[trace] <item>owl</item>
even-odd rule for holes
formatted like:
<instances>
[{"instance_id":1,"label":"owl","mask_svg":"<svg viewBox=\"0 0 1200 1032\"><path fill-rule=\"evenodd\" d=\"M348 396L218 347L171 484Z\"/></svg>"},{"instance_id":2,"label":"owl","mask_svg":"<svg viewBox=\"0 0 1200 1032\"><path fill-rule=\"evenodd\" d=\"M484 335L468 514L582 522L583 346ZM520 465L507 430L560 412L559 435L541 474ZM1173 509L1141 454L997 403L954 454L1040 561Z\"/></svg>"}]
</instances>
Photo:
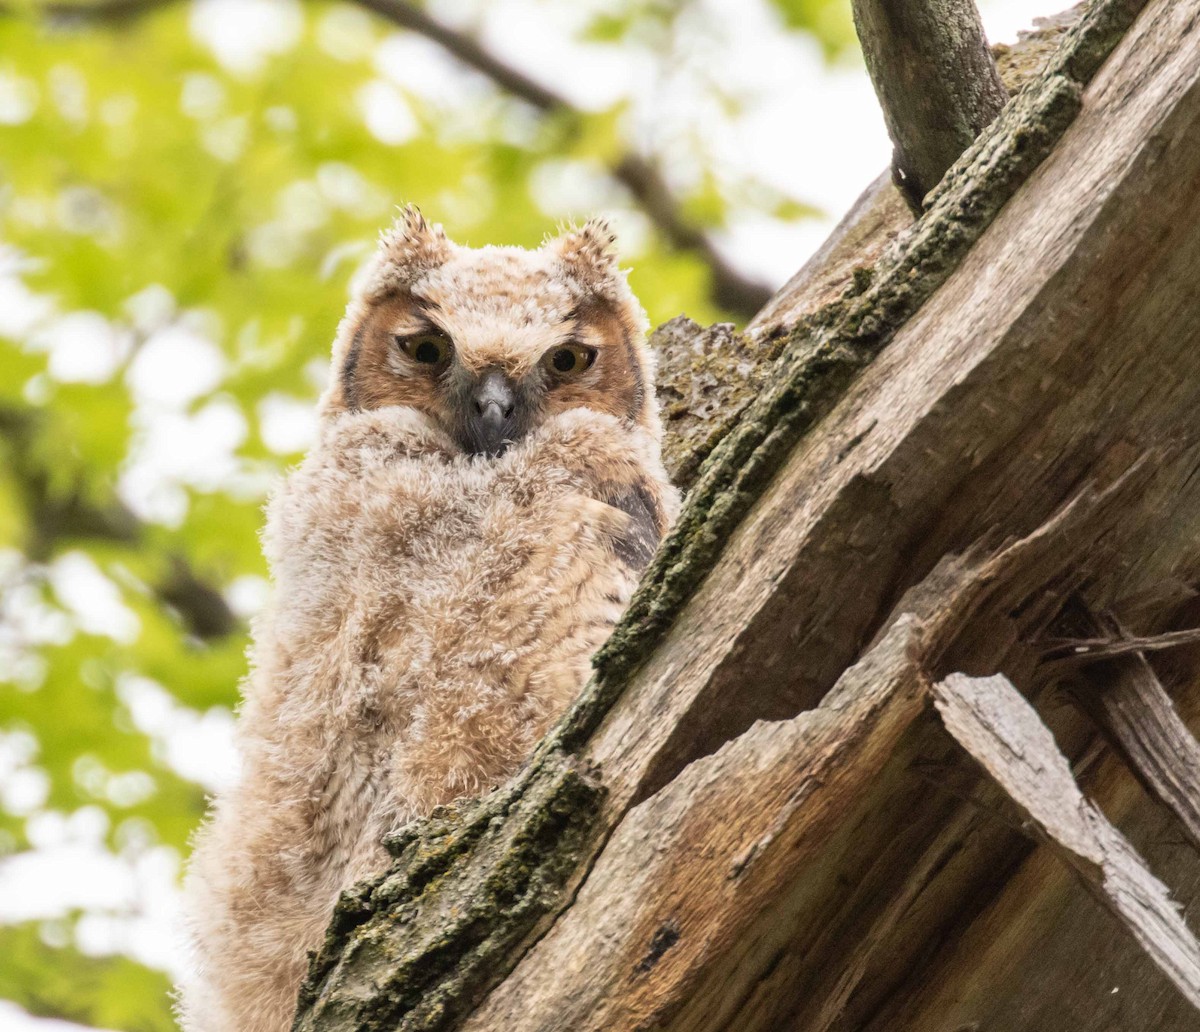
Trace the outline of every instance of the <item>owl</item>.
<instances>
[{"instance_id":1,"label":"owl","mask_svg":"<svg viewBox=\"0 0 1200 1032\"><path fill-rule=\"evenodd\" d=\"M462 248L408 207L384 236L336 334L331 381L320 402L316 444L269 501L264 543L273 578L272 600L254 625L254 646L236 733L242 766L239 783L218 797L196 843L185 886L196 973L181 991L181 1021L187 1032L285 1032L291 1025L298 988L342 889L387 867L384 837L440 804L486 791L514 773L587 680L590 659L625 609L640 572L676 513L678 500L660 461L661 433L643 313L616 264L613 234L596 220L530 251L509 247Z\"/></svg>"}]
</instances>

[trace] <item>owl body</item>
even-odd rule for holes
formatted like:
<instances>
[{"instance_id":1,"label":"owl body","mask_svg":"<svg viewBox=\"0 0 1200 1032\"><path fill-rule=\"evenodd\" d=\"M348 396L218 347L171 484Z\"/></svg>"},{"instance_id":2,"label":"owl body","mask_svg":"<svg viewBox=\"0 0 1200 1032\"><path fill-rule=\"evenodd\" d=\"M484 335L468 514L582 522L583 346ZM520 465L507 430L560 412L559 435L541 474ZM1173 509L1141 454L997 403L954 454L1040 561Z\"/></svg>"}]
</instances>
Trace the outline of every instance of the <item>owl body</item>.
<instances>
[{"instance_id":1,"label":"owl body","mask_svg":"<svg viewBox=\"0 0 1200 1032\"><path fill-rule=\"evenodd\" d=\"M299 984L342 889L387 867L382 838L441 803L487 791L513 773L587 680L590 657L611 631L678 502L659 461L659 427L639 311L612 260L610 236L593 223L537 251L456 248L410 209L383 243L366 287L339 328L332 385L323 400L317 443L270 502L264 541L274 580L273 600L254 628L253 666L237 728L243 771L199 836L187 883L188 910L196 947L197 976L183 988L181 1010L187 1032L283 1032L290 1027Z\"/></svg>"}]
</instances>

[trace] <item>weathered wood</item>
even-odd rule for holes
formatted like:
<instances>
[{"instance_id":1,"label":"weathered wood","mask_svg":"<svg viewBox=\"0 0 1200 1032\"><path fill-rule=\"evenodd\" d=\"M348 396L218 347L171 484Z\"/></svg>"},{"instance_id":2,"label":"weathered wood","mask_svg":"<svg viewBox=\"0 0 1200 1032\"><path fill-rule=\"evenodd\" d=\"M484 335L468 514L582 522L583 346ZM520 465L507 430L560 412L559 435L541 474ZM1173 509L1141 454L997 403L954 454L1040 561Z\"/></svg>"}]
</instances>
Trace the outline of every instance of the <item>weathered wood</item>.
<instances>
[{"instance_id":1,"label":"weathered wood","mask_svg":"<svg viewBox=\"0 0 1200 1032\"><path fill-rule=\"evenodd\" d=\"M865 372L816 434L803 438L740 524L718 530L722 508L698 508L723 469L711 462L675 535L656 561L665 577L682 579L690 561L709 572L588 746L588 755L605 766L610 806L651 793L682 767L758 719L779 719L816 703L854 656L855 645L881 625L896 577L918 576L942 555L963 548L997 521L1021 534L1045 518L1082 474L1120 468L1139 447L1189 432L1189 388L1163 390L1162 367L1172 368L1172 383L1198 362L1187 343L1200 327L1200 310L1173 297L1164 311L1133 304L1121 315L1102 299L1128 290L1131 247L1178 277L1200 247L1200 200L1190 185L1200 173L1198 130L1200 54L1179 43L1189 20L1158 5L1151 37L1128 41L1058 149L1007 207L943 287ZM661 589L651 577L633 608L631 630L670 606L671 579ZM1170 463L1163 463L1158 484L1146 494L1170 518L1183 503ZM599 659L602 689L610 653L641 649L645 640L618 634ZM721 483L724 511L737 504L742 479ZM1137 571L1124 570L1115 591L1135 590ZM713 459L739 456L739 441L727 440ZM753 453L735 470L739 479L755 477ZM1008 108L994 129L1030 102L1028 94ZM791 402L799 415L815 402L802 395ZM754 669L754 693L744 691L747 664ZM1070 94L1050 75L1049 96ZM857 325L861 333L879 332L866 315ZM942 200L952 209L965 202L950 192ZM613 679L622 685L629 666L621 664ZM1176 60L1154 62L1159 46ZM994 142L990 134L979 142L985 156ZM714 566L708 546L725 549ZM777 425L766 444L783 436Z\"/></svg>"},{"instance_id":2,"label":"weathered wood","mask_svg":"<svg viewBox=\"0 0 1200 1032\"><path fill-rule=\"evenodd\" d=\"M839 950L826 936L830 890L849 876L846 838L880 805L881 771L924 706L926 672L980 609L1024 597L1055 564L1069 565L1096 528L1112 521L1134 481L1126 481L1103 493L1085 492L1034 533L988 557L972 555L945 561L900 601L896 616L861 660L845 673L819 706L787 721L761 722L711 756L696 761L668 786L633 809L616 831L572 906L511 976L462 1027L473 1032L499 1028L545 1032L567 1027L580 1032L668 1028L686 1032L776 1027L773 1017L745 998L757 975L744 954L764 956L764 934L772 950ZM952 849L966 824L958 818L917 865L919 876L883 908L828 993L817 991L821 1016L813 1028L828 1027L857 983L877 943ZM547 964L571 975L562 981L546 980ZM804 942L786 945L799 928Z\"/></svg>"},{"instance_id":3,"label":"weathered wood","mask_svg":"<svg viewBox=\"0 0 1200 1032\"><path fill-rule=\"evenodd\" d=\"M723 323L704 328L682 315L655 329L649 342L657 357L656 387L666 431L663 449L664 462L673 482L685 489L693 483L703 461L735 424L741 412L752 399L752 381L763 375L759 364L777 357L778 347L753 345L746 337L735 332L733 324Z\"/></svg>"},{"instance_id":4,"label":"weathered wood","mask_svg":"<svg viewBox=\"0 0 1200 1032\"><path fill-rule=\"evenodd\" d=\"M1196 1026L1195 1009L1130 937L1114 929L1112 915L1099 905L1074 872L1047 846L1026 847L991 880L969 884L955 902L960 912L940 929L936 939L914 939L908 926L883 947L902 956L908 977L880 992L865 992L850 1002L838 1032L917 1032L978 1026L991 1032L1027 1032L1031 1029L1069 1029L1073 1032L1107 1032L1152 1029L1156 1032L1191 1032ZM1179 838L1174 820L1163 808L1147 804L1146 794L1114 751L1103 749L1097 762L1088 764L1094 750L1067 748L1061 726L1055 731L1089 797L1135 846L1180 902L1194 931L1194 908L1200 895L1200 856ZM969 868L998 863L1001 853L971 849L969 836L951 864ZM1017 836L998 830L1011 817L1002 810L990 820L977 808L982 820L975 833L990 827L993 838L1016 850ZM958 784L994 807L1005 805L987 794L1000 792L987 777ZM1076 714L1074 707L1040 706L1045 720ZM1190 693L1184 717L1195 727L1200 693ZM929 945L914 962L912 945L920 940ZM927 892L916 911L936 905ZM787 1026L787 1032L809 1032L802 1026Z\"/></svg>"},{"instance_id":5,"label":"weathered wood","mask_svg":"<svg viewBox=\"0 0 1200 1032\"><path fill-rule=\"evenodd\" d=\"M848 291L869 280L874 268L901 234L913 225L914 215L887 171L883 173L864 191L823 244L739 334L730 323L703 328L682 315L656 330L650 342L659 357L658 377L666 422L665 458L673 477L681 486L690 487L704 458L737 421L744 408L771 382L771 367L784 345L786 336L805 320L838 301ZM1083 9L1079 7L1039 22L1037 30L1023 34L1019 43L994 48L1003 83L1014 92L1032 83L1050 61L1069 30L1079 22Z\"/></svg>"},{"instance_id":6,"label":"weathered wood","mask_svg":"<svg viewBox=\"0 0 1200 1032\"><path fill-rule=\"evenodd\" d=\"M912 225L915 216L886 170L860 195L825 242L745 328L751 341L768 341L793 328L803 317L836 299L853 283L856 272L870 269L897 236ZM1057 53L1066 35L1081 19L1085 8L1081 5L1052 18L1040 19L1035 30L1023 34L1016 44L997 46L994 50L1002 81L1010 93L1014 94L1033 83ZM736 379L753 378L751 370ZM746 398L735 396L739 408Z\"/></svg>"},{"instance_id":7,"label":"weathered wood","mask_svg":"<svg viewBox=\"0 0 1200 1032\"><path fill-rule=\"evenodd\" d=\"M1153 876L1140 856L1113 825L1079 791L1065 758L1035 711L1005 677L973 678L955 673L933 687L934 702L949 732L997 781L1108 909L1109 908L1189 1001L1200 1011L1200 946L1182 918L1166 887Z\"/></svg>"},{"instance_id":8,"label":"weathered wood","mask_svg":"<svg viewBox=\"0 0 1200 1032\"><path fill-rule=\"evenodd\" d=\"M848 670L824 704L789 721L760 723L710 757L698 761L660 793L633 810L622 823L564 920L541 942L516 975L462 1027L471 1030L572 1030L576 1032L619 1032L643 1028L715 1029L734 1019L738 1005L737 974L730 976L723 1008L708 996L704 1015L687 1006L699 974L714 955L723 955L764 911L780 906L796 865L812 861L840 831L846 814L857 809L903 731L924 706L922 627L905 618L859 664ZM547 981L542 963L552 957L557 977Z\"/></svg>"},{"instance_id":9,"label":"weathered wood","mask_svg":"<svg viewBox=\"0 0 1200 1032\"><path fill-rule=\"evenodd\" d=\"M867 66L895 149L892 169L903 192L918 211L924 198L979 134L999 113L1008 97L985 37L982 24L973 0L851 0L854 20Z\"/></svg>"},{"instance_id":10,"label":"weathered wood","mask_svg":"<svg viewBox=\"0 0 1200 1032\"><path fill-rule=\"evenodd\" d=\"M1147 645L1196 641L1195 631L1136 638L1126 634L1116 622L1087 614L1091 631L1109 633L1109 648L1097 644L1092 650L1112 658L1101 666L1093 666L1070 682L1072 694L1130 766L1147 790L1178 819L1193 844L1200 848L1200 744L1186 726L1167 692L1142 652ZM1118 648L1123 645L1136 647L1134 651Z\"/></svg>"},{"instance_id":11,"label":"weathered wood","mask_svg":"<svg viewBox=\"0 0 1200 1032\"><path fill-rule=\"evenodd\" d=\"M812 463L810 450L804 448L791 459L800 467L793 478L790 466L769 490L728 548L724 558L667 637L672 644L660 649L642 670L598 737L593 758L603 758L607 777L621 778L620 764L645 741L661 746L663 730L677 727L676 748L705 751L703 719L713 722L726 699L746 703L745 678L733 672L753 667L754 703L763 706L776 662L789 659L786 672L793 680L813 675L813 667L827 656L823 648L853 639L853 631L847 635L845 621L863 618L859 607L865 585L880 585L875 543L892 539L901 550L906 538L899 524L909 521L928 535L931 525L916 514L927 500L934 510L953 496L956 471L979 469L973 490L983 494L972 499L982 514L1002 513L1008 521L1027 519L1035 493L1026 489L1031 484L1049 488L1044 470L1056 468L1064 455L1074 454L1084 464L1097 461L1096 452L1086 455L1068 441L1080 433L1090 438L1089 425L1114 425L1099 415L1090 416L1090 407L1103 398L1119 397L1127 383L1117 384L1097 368L1094 351L1089 356L1074 350L1080 339L1091 335L1091 329L1080 329L1079 335L1067 337L1058 332L1061 316L1035 302L1035 325L1010 336L1008 327L1022 324L1031 311L1012 307L1014 298L1040 296L1043 288L1030 285L1028 291L1007 289L1008 285L975 272L961 280L962 320L956 324L962 353L970 353L975 346L989 347L980 339L981 311L1001 316L999 336L1016 361L1001 379L994 374L1004 363L979 368L976 390L964 389L962 372L946 368L948 355L959 354L938 331L939 322L930 317L929 325L901 335L914 350L902 356L895 350L885 353L886 374L872 369L854 391L879 391L878 408L855 412L860 420L839 433L834 430L845 424L835 416L822 427L818 463ZM1070 184L1072 170L1077 174L1087 165L1074 155L1055 168L1055 175L1037 175L1039 188L1055 193L1056 200L1030 200L1024 213L1042 212L1021 243L1010 241L1001 249L1013 257L997 262L981 258L976 270L1001 268L1001 280L1030 274L1036 279L1061 276L1071 245L1062 253L1048 241L1056 240L1061 225L1081 228L1080 211L1071 201L1087 206L1093 217L1104 211L1102 222L1119 212L1136 224L1137 214L1115 200L1110 204L1101 203L1093 191L1104 193L1122 177L1104 178L1123 163L1120 159L1087 179L1087 189L1077 194L1081 181ZM977 453L967 461L947 457L944 465L937 459L948 442L965 442L966 454L971 456L971 441L986 440L997 427L997 413L1029 412L1028 403L1006 395L999 384L1015 373L1017 382L1027 377L1028 398L1044 399L1048 387L1046 370L1053 362L1029 353L1033 341L1033 351L1045 345L1067 359L1073 370L1056 401L1046 409L1037 406L1039 427L1045 427L1045 436L1031 434L1016 445L1025 462L1036 456L1035 463L1048 462L1049 466L1026 468L1011 482L987 470L983 458ZM769 631L726 644L733 654L722 690L707 696L703 708L693 701L687 704L703 711L703 718L685 719L671 709L695 681L694 670L703 671L702 677L714 678L712 660L703 654L726 633L734 632L747 607L742 599L777 590L791 601L778 611L779 629L791 624L785 633ZM903 461L895 468L904 472L896 479L884 473L890 461L881 453L863 455L860 435L865 427L869 436L876 427L895 426L896 415L910 407L943 428L919 434L920 444L912 453L912 461ZM1122 235L1093 222L1092 229L1074 240L1090 258L1064 288L1063 299L1071 298L1071 287L1106 268L1110 274L1123 266L1123 256L1115 245ZM819 549L797 564L805 575L787 574L768 564L788 555L789 540L806 518L816 519L823 512L829 520L820 530L810 530L812 540L833 554L821 555ZM1094 110L1097 121L1087 129L1082 121L1072 129L1082 134L1076 146L1087 148L1100 132L1111 132L1111 125L1120 119L1117 109L1129 103L1125 97L1105 114L1102 107ZM841 484L852 485L856 492L872 486L866 496L859 492L848 509L841 509L838 521L829 516ZM1127 362L1137 362L1128 355L1143 327L1132 336L1115 340L1110 334L1101 339ZM812 620L842 621L841 631L817 635L804 631L804 622ZM924 393L954 390L953 412L921 399ZM1110 584L1107 590L1116 593L1138 585L1137 562L1122 570L1130 575L1124 583ZM1077 418L1047 419L1051 406L1077 407ZM1143 195L1139 169L1126 169L1131 195ZM897 370L915 361L921 350L929 354L929 365L918 362L909 375L896 378ZM854 478L860 460L873 470L868 485ZM651 792L660 778L653 776L633 792L635 799ZM1002 506L985 500L990 492L994 500L1007 484L1014 492ZM1162 502L1163 485L1145 495L1146 503L1154 507ZM803 649L804 663L795 663L796 650L806 641L820 646ZM1058 213L1063 222L1053 227L1046 227L1046 213ZM1133 59L1126 72L1142 80L1143 71ZM796 599L824 598L824 605L797 605ZM1182 427L1188 417L1182 410L1167 419ZM1071 479L1061 468L1050 479L1060 484ZM1128 450L1123 442L1099 467ZM1198 313L1193 310L1184 319L1194 332ZM904 499L894 508L887 506L890 485L890 497ZM1115 247L1112 251L1094 246L1102 239ZM990 295L997 299L994 308L981 299ZM1075 302L1067 302L1073 318L1078 315ZM948 434L944 420L952 421L955 431ZM1040 259L1057 253L1059 257L1044 264ZM769 967L772 958L768 955L757 961ZM536 951L528 962L537 972ZM910 432L911 428L898 428L898 437ZM1180 141L1178 154L1187 150L1187 143ZM1175 512L1187 512L1194 499ZM952 483L938 484L941 476L947 476ZM514 982L512 978L503 986L506 993ZM1004 443L996 443L1000 454L1004 454ZM804 546L799 544L799 557L805 557ZM1089 382L1088 369L1098 374ZM1126 139L1133 139L1137 131L1132 129ZM993 231L1006 220L1006 211ZM1132 424L1121 422L1123 433ZM1186 461L1195 466L1195 454ZM1085 198L1090 195L1096 203L1090 204ZM732 720L723 726L727 734ZM1161 552L1150 565L1157 565ZM1014 441L1006 433L1004 442ZM666 781L670 772L659 775ZM854 557L846 570L848 556ZM1152 103L1143 109L1148 115ZM992 393L993 401L983 400Z\"/></svg>"},{"instance_id":12,"label":"weathered wood","mask_svg":"<svg viewBox=\"0 0 1200 1032\"><path fill-rule=\"evenodd\" d=\"M1163 651L1200 643L1200 629L1194 628L1151 635L1134 636L1117 632L1117 637L1076 638L1048 641L1045 656L1047 660L1056 661L1064 666L1082 666L1126 656Z\"/></svg>"},{"instance_id":13,"label":"weathered wood","mask_svg":"<svg viewBox=\"0 0 1200 1032\"><path fill-rule=\"evenodd\" d=\"M1094 694L1083 687L1075 693L1111 741L1115 744L1147 789L1177 817L1195 846L1200 847L1200 744L1182 722L1171 699L1144 657L1138 656L1122 661L1120 670L1106 671L1102 676L1104 683Z\"/></svg>"}]
</instances>

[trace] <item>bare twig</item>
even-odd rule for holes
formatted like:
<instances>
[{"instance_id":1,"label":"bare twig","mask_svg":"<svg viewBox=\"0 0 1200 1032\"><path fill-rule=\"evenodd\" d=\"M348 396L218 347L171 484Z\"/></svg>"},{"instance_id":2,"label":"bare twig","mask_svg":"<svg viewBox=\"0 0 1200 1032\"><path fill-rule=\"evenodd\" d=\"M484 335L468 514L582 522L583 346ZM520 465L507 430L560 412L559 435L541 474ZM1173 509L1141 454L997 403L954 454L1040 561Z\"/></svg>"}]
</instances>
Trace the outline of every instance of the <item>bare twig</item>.
<instances>
[{"instance_id":1,"label":"bare twig","mask_svg":"<svg viewBox=\"0 0 1200 1032\"><path fill-rule=\"evenodd\" d=\"M912 205L919 210L923 199L981 131L997 116L1008 97L991 53L973 0L852 0L854 19L864 54L894 147L893 172Z\"/></svg>"},{"instance_id":2,"label":"bare twig","mask_svg":"<svg viewBox=\"0 0 1200 1032\"><path fill-rule=\"evenodd\" d=\"M1141 636L1049 639L1045 641L1044 660L1065 665L1083 665L1146 652L1160 651L1200 643L1200 628L1192 628L1155 635Z\"/></svg>"},{"instance_id":3,"label":"bare twig","mask_svg":"<svg viewBox=\"0 0 1200 1032\"><path fill-rule=\"evenodd\" d=\"M631 150L617 156L608 164L609 175L626 189L641 210L673 247L698 254L710 269L712 299L724 309L748 320L771 298L772 288L739 272L720 252L706 232L686 216L653 158ZM570 123L582 123L583 113L561 94L541 84L495 55L469 34L444 23L407 0L351 0L359 6L442 47L452 57L481 74L502 90L547 115L557 116ZM122 23L177 0L100 0L94 3L53 2L38 5L38 13L50 20L68 23L104 22ZM0 14L14 14L20 9L0 1Z\"/></svg>"}]
</instances>

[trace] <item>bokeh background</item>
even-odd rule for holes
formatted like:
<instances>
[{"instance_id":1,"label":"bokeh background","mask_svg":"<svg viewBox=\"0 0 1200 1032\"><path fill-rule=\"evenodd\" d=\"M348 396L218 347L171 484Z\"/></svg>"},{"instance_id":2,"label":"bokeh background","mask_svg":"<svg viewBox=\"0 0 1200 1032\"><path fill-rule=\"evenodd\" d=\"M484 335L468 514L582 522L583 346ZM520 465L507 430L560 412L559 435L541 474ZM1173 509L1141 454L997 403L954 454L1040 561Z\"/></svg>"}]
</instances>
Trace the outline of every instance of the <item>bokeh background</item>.
<instances>
[{"instance_id":1,"label":"bokeh background","mask_svg":"<svg viewBox=\"0 0 1200 1032\"><path fill-rule=\"evenodd\" d=\"M91 5L0 0L0 1030L49 1032L81 1025L133 1032L173 1029L168 986L187 959L179 938L178 878L208 792L237 772L229 737L250 619L269 590L256 536L270 483L307 448L330 342L353 276L399 202L414 201L461 242L535 245L560 222L602 211L615 222L633 284L656 324L684 311L699 321L744 320L756 291L777 287L799 266L891 153L851 28L848 0L431 0L422 7L392 0L93 0ZM1049 0L985 0L981 9L993 42L1015 38Z\"/></svg>"}]
</instances>

